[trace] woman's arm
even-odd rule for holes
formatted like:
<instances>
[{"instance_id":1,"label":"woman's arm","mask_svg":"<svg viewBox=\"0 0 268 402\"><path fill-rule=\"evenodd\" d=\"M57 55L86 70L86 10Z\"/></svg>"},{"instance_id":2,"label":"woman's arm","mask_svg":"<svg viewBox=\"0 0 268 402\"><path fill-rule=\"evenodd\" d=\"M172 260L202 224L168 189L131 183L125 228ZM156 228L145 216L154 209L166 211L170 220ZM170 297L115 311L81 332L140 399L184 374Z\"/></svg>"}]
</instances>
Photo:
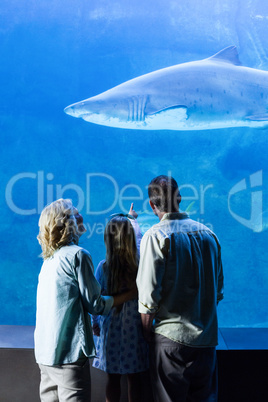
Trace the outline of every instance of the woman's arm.
<instances>
[{"instance_id":1,"label":"woman's arm","mask_svg":"<svg viewBox=\"0 0 268 402\"><path fill-rule=\"evenodd\" d=\"M103 268L103 264L105 261L106 260L102 260L98 265L96 270L95 273L95 277L99 283L101 287L102 294L105 289L104 282ZM100 336L100 328L99 324L100 320L100 316L98 315L92 315L92 324L93 334L96 336Z\"/></svg>"},{"instance_id":2,"label":"woman's arm","mask_svg":"<svg viewBox=\"0 0 268 402\"><path fill-rule=\"evenodd\" d=\"M114 299L113 306L114 307L118 306L128 301L128 300L137 299L138 291L136 285L134 288L130 290L119 295L113 296Z\"/></svg>"},{"instance_id":3,"label":"woman's arm","mask_svg":"<svg viewBox=\"0 0 268 402\"><path fill-rule=\"evenodd\" d=\"M90 314L97 315L107 315L112 307L113 306L114 298L111 296L101 296L101 287L94 275L94 269L92 260L90 255L85 249L81 249L76 253L75 260L75 266L76 278L78 282L80 292L82 301L85 308Z\"/></svg>"}]
</instances>

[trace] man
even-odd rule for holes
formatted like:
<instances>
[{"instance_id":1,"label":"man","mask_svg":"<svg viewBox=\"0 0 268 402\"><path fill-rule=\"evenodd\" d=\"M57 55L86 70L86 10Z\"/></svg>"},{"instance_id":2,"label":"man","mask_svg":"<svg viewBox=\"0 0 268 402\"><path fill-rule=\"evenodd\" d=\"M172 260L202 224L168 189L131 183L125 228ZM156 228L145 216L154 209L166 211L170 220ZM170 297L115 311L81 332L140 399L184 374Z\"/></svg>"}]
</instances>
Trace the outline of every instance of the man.
<instances>
[{"instance_id":1,"label":"man","mask_svg":"<svg viewBox=\"0 0 268 402\"><path fill-rule=\"evenodd\" d=\"M216 346L218 342L217 304L223 297L223 276L220 244L215 234L204 225L190 219L186 213L180 213L178 208L181 198L176 181L172 177L164 176L158 176L149 183L148 193L152 210L159 218L160 222L147 231L141 241L140 262L137 279L137 284L139 296L139 307L146 339L150 341L150 367L155 402L217 401ZM154 327L154 333L150 330Z\"/></svg>"}]
</instances>

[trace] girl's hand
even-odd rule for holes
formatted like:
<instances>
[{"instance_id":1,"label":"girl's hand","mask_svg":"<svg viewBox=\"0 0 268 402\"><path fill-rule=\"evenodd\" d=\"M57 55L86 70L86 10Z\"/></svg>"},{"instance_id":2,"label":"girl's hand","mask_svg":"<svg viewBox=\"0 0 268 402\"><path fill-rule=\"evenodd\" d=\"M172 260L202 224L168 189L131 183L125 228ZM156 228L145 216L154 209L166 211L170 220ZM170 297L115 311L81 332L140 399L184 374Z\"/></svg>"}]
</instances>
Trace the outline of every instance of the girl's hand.
<instances>
[{"instance_id":1,"label":"girl's hand","mask_svg":"<svg viewBox=\"0 0 268 402\"><path fill-rule=\"evenodd\" d=\"M136 219L138 217L138 213L133 209L134 204L132 203L129 211L128 214L132 216Z\"/></svg>"},{"instance_id":2,"label":"girl's hand","mask_svg":"<svg viewBox=\"0 0 268 402\"><path fill-rule=\"evenodd\" d=\"M94 324L92 328L93 329L93 333L94 335L99 337L100 335L100 328L98 324Z\"/></svg>"}]
</instances>

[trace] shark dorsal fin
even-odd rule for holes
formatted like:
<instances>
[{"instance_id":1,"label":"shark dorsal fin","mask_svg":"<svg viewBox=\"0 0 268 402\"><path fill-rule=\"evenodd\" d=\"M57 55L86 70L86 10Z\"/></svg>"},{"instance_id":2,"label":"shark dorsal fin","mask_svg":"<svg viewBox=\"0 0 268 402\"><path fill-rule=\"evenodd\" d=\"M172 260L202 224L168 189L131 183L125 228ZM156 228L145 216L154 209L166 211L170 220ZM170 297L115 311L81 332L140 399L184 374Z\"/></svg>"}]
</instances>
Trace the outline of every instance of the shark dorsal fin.
<instances>
[{"instance_id":1,"label":"shark dorsal fin","mask_svg":"<svg viewBox=\"0 0 268 402\"><path fill-rule=\"evenodd\" d=\"M230 46L226 48L217 53L209 58L207 59L212 60L217 60L235 65L241 65L241 63L239 59L238 52L236 46Z\"/></svg>"}]
</instances>

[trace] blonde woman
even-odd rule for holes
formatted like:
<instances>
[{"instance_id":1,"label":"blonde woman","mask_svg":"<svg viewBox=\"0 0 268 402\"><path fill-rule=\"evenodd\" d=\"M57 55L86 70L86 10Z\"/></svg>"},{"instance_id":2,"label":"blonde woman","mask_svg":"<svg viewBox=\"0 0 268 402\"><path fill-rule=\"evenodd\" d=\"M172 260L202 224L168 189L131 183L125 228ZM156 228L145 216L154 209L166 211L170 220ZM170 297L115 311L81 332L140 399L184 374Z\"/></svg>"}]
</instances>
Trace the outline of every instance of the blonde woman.
<instances>
[{"instance_id":1,"label":"blonde woman","mask_svg":"<svg viewBox=\"0 0 268 402\"><path fill-rule=\"evenodd\" d=\"M138 312L138 301L133 299L127 302L120 308L113 308L107 316L103 317L93 317L93 326L94 334L98 336L97 355L93 362L93 366L106 372L107 373L106 396L106 402L119 402L121 393L120 380L122 374L126 374L128 381L128 392L129 402L139 402L142 400L141 391L141 381L140 374L148 369L147 346L142 334L142 328L140 315ZM118 214L108 222L105 229L104 238L106 249L106 260L100 262L96 272L96 277L101 285L103 295L118 295L134 286L136 279L138 264L138 256L135 232L130 222L131 216L126 217L122 214ZM135 212L132 205L131 214L135 216Z\"/></svg>"},{"instance_id":2,"label":"blonde woman","mask_svg":"<svg viewBox=\"0 0 268 402\"><path fill-rule=\"evenodd\" d=\"M90 254L84 249L78 246L79 237L85 232L82 217L73 206L71 200L59 199L49 205L42 211L39 222L39 232L38 239L42 249L42 255L44 260L39 277L37 293L37 308L35 338L35 356L41 372L40 397L42 402L61 402L66 401L77 402L90 401L91 388L90 381L90 374L88 358L93 357L95 351L89 314L108 314L112 306L116 306L133 297L136 291L131 291L118 297L101 296L101 289L93 274L93 266Z\"/></svg>"}]
</instances>

